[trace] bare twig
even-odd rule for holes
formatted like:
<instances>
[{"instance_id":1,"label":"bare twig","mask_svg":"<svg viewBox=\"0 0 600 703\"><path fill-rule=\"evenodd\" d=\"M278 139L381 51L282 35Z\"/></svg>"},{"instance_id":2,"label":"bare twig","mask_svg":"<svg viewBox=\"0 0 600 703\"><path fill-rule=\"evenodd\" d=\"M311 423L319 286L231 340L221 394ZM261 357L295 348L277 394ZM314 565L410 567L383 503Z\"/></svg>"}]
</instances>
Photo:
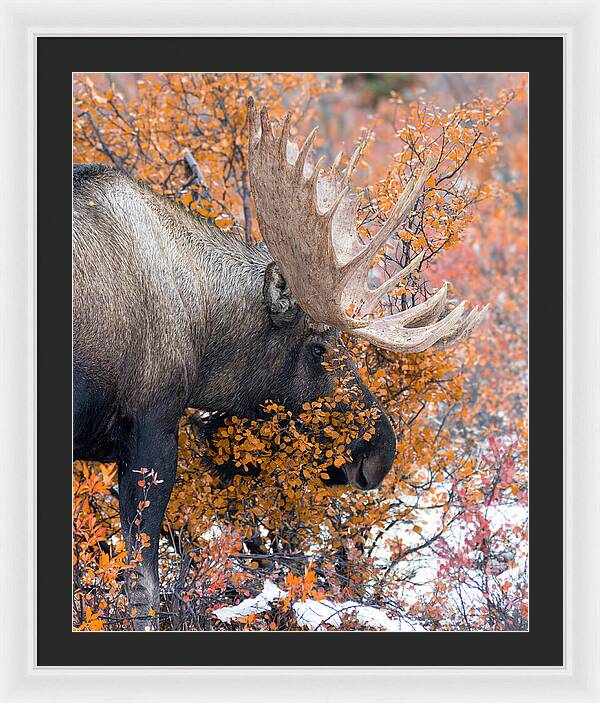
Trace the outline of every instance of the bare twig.
<instances>
[{"instance_id":1,"label":"bare twig","mask_svg":"<svg viewBox=\"0 0 600 703\"><path fill-rule=\"evenodd\" d=\"M191 174L191 178L185 185L193 184L198 188L197 199L204 198L209 201L211 200L210 192L209 192L204 175L191 151L186 149L184 153L184 159L186 167Z\"/></svg>"}]
</instances>

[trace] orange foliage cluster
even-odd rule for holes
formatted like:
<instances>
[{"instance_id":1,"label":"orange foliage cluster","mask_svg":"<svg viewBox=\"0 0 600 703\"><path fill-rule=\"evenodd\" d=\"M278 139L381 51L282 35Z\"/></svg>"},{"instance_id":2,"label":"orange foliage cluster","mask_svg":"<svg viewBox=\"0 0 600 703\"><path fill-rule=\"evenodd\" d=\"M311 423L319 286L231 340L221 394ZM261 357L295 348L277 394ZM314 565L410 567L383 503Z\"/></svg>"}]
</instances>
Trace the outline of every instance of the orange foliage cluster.
<instances>
[{"instance_id":1,"label":"orange foliage cluster","mask_svg":"<svg viewBox=\"0 0 600 703\"><path fill-rule=\"evenodd\" d=\"M177 74L147 74L138 80L136 97L128 101L112 84L105 90L100 89L103 77L86 76L76 77L74 89L75 162L98 161L107 162L145 181L164 194L175 196L199 215L214 219L218 226L226 227L242 220L248 238L260 236L250 213L250 195L247 171L246 99L249 94L254 95L259 103L271 105L273 118L281 118L287 109L295 110L300 128L314 115L314 98L334 88L334 84L310 74L234 74L181 73ZM186 151L194 156L196 172L190 171L182 157Z\"/></svg>"},{"instance_id":2,"label":"orange foliage cluster","mask_svg":"<svg viewBox=\"0 0 600 703\"><path fill-rule=\"evenodd\" d=\"M258 419L231 417L202 427L194 410L180 423L180 472L166 516L160 548L165 617L161 626L172 629L298 629L290 603L307 598L356 601L380 608L410 629L527 629L527 227L526 216L527 144L526 85L517 77L490 77L484 87L496 91L452 104L449 97L416 97L413 82L402 82L402 90L376 98L376 115L364 109L368 81L332 80L309 74L157 74L140 76L128 99L104 76L76 76L74 94L74 161L109 161L205 216L253 241L260 237L251 208L246 163L245 100L250 92L278 118L290 107L300 115L299 132L317 117L326 136L319 146L329 153L351 128L354 135L364 125L365 154L357 177L371 183L360 190L359 225L364 236L385 219L407 180L432 151L438 164L406 225L383 251L374 277L392 273L424 249L428 281L453 280L456 294L493 305L490 319L474 339L454 349L404 356L379 350L360 340L346 340L366 383L379 397L396 430L399 445L394 469L377 492L326 486L327 470L343 464L349 443L359 435L368 440L376 417L361 404L335 358L327 361L339 374L335 396L306 404L297 417L273 402L266 402ZM120 576L127 569L110 466L75 465L74 494L74 623L79 629L127 628ZM211 615L215 609L259 594L267 577L289 594L266 610L225 624ZM429 283L418 272L405 281L384 305L401 310L430 295ZM424 77L421 86L439 89L439 77ZM347 627L367 627L348 620Z\"/></svg>"},{"instance_id":3,"label":"orange foliage cluster","mask_svg":"<svg viewBox=\"0 0 600 703\"><path fill-rule=\"evenodd\" d=\"M134 553L128 557L124 542L118 530L118 507L111 490L116 480L116 466L99 464L93 466L84 462L75 462L73 474L73 533L72 556L74 587L74 614L77 630L102 630L109 624L118 629L129 626L127 609L122 586L125 571L133 569L141 560L141 550L149 545L148 536L141 532Z\"/></svg>"}]
</instances>

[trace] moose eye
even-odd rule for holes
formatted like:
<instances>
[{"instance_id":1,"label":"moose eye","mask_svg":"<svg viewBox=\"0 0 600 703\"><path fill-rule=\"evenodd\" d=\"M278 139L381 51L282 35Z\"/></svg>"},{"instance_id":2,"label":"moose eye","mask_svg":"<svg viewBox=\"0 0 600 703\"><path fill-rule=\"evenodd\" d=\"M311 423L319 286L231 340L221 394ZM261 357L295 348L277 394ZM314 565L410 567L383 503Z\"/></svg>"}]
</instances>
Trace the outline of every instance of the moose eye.
<instances>
[{"instance_id":1,"label":"moose eye","mask_svg":"<svg viewBox=\"0 0 600 703\"><path fill-rule=\"evenodd\" d=\"M327 349L322 345L318 344L316 344L312 346L312 353L314 357L318 359L322 359L325 355L327 353Z\"/></svg>"}]
</instances>

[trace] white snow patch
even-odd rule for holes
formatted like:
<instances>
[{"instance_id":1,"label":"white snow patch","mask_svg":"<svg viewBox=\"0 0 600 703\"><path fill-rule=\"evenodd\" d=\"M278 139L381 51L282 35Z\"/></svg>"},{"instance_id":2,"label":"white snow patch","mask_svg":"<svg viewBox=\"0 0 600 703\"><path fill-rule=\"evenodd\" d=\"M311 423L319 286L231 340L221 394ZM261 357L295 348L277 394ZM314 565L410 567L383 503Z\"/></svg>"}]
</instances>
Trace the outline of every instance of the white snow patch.
<instances>
[{"instance_id":1,"label":"white snow patch","mask_svg":"<svg viewBox=\"0 0 600 703\"><path fill-rule=\"evenodd\" d=\"M235 618L268 611L273 601L288 595L269 580L266 580L262 592L254 598L246 599L237 605L220 608L213 612L221 621L228 622Z\"/></svg>"},{"instance_id":2,"label":"white snow patch","mask_svg":"<svg viewBox=\"0 0 600 703\"><path fill-rule=\"evenodd\" d=\"M365 606L353 601L338 603L327 600L320 601L309 599L305 601L297 601L292 605L298 625L307 627L312 630L325 630L324 625L339 627L342 623L342 617L345 613L353 616L361 623L368 626L389 631L401 631L400 622L392 619L383 611L370 606ZM254 598L246 599L237 605L219 608L212 613L222 621L228 622L236 618L269 611L273 601L286 597L287 592L278 588L272 581L266 580L262 592Z\"/></svg>"},{"instance_id":3,"label":"white snow patch","mask_svg":"<svg viewBox=\"0 0 600 703\"><path fill-rule=\"evenodd\" d=\"M294 602L293 607L298 624L313 630L324 630L323 624L338 627L342 624L342 614L353 615L358 621L365 625L389 631L401 631L400 621L391 619L382 611L373 607L360 605L359 603L352 601L337 603L327 600L318 601L310 599Z\"/></svg>"}]
</instances>

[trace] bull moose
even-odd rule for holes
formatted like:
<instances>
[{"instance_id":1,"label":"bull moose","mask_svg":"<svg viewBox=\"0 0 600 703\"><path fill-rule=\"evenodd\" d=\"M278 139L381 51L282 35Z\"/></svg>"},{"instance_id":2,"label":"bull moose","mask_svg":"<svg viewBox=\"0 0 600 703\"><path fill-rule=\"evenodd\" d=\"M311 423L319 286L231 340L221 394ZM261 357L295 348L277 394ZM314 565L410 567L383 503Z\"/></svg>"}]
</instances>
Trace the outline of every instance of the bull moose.
<instances>
[{"instance_id":1,"label":"bull moose","mask_svg":"<svg viewBox=\"0 0 600 703\"><path fill-rule=\"evenodd\" d=\"M188 406L225 414L250 415L268 398L284 404L292 411L333 391L333 375L322 363L324 355L337 344L341 333L360 336L377 346L399 352L414 352L466 338L482 316L477 306L467 314L464 302L450 310L446 284L420 305L383 317L370 316L379 300L422 263L422 253L375 290L367 286L367 277L378 250L406 219L436 162L428 159L419 176L408 183L387 221L365 245L360 241L356 227L357 199L349 180L360 153L359 149L342 169L340 154L327 173L307 159L317 128L299 147L289 139L290 113L278 134L265 106L259 114L251 97L248 106L250 184L260 230L266 245L252 246L117 170L101 165L75 165L73 179L73 300L74 458L118 463L121 526L129 551L137 506L143 494L138 484L140 467L155 469L161 481L154 490L150 507L142 513L141 529L152 541L128 586L129 603L136 608L135 629L155 629L159 610L158 536L176 475L178 422ZM352 460L331 479L365 491L379 485L392 466L397 442L389 420L380 407L374 436L369 443L358 440L351 447ZM379 405L348 357L345 361L367 406ZM351 303L361 316L346 314Z\"/></svg>"}]
</instances>

